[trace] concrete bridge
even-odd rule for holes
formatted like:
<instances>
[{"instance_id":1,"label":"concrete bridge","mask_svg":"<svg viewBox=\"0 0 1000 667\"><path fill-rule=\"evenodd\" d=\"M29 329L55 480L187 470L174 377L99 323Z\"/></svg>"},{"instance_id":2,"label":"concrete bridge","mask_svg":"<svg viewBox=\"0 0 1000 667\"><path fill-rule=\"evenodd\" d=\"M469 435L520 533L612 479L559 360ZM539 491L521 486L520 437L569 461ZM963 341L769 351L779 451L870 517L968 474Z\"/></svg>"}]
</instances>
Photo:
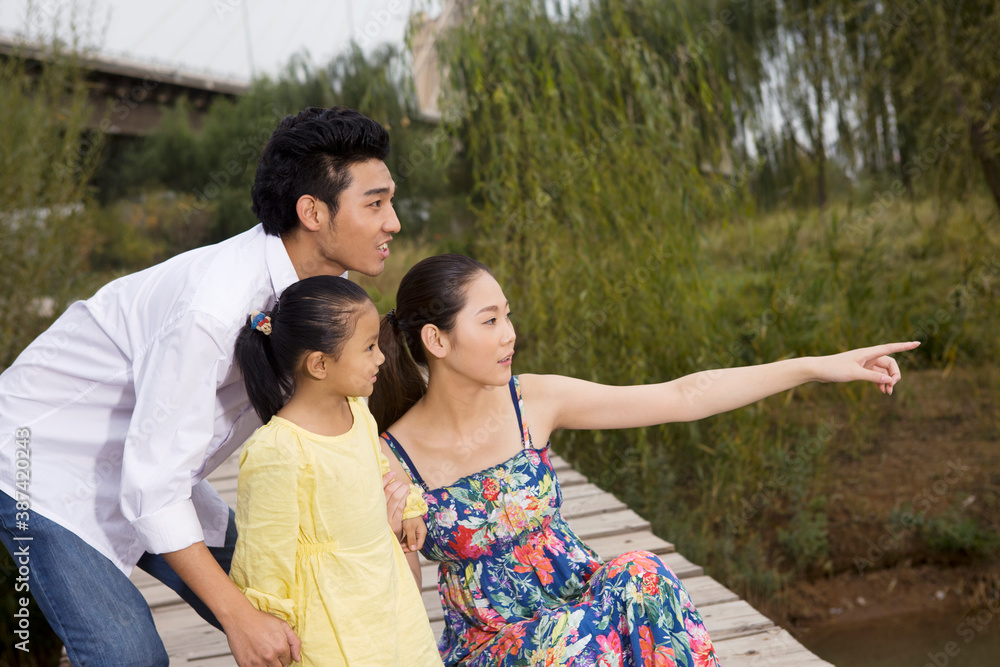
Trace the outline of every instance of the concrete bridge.
<instances>
[{"instance_id":1,"label":"concrete bridge","mask_svg":"<svg viewBox=\"0 0 1000 667\"><path fill-rule=\"evenodd\" d=\"M152 132L161 122L164 108L176 105L181 98L186 98L190 105L192 126L198 127L201 119L214 99L221 97L234 99L249 90L250 82L225 78L210 74L185 71L165 65L147 63L106 55L85 55L80 62L90 89L90 102L92 109L90 128L112 135L139 136ZM22 42L6 35L0 35L0 60L18 56L26 61L29 73L38 72L51 57L51 49L41 45Z\"/></svg>"}]
</instances>

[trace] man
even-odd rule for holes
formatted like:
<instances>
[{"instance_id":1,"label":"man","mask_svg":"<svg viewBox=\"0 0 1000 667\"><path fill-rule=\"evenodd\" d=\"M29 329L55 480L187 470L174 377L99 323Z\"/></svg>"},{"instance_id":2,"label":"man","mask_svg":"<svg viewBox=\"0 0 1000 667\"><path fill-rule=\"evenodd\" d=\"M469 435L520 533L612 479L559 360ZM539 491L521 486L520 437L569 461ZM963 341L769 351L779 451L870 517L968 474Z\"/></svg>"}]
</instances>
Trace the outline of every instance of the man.
<instances>
[{"instance_id":1,"label":"man","mask_svg":"<svg viewBox=\"0 0 1000 667\"><path fill-rule=\"evenodd\" d=\"M355 271L374 276L382 272L392 234L401 228L392 206L395 185L384 162L389 150L389 136L379 124L350 109L309 109L281 121L262 153L252 192L253 209L262 224L219 244L193 250L148 269L111 282L90 299L72 304L0 377L0 538L9 551L28 562L30 590L55 632L62 638L73 665L168 665L168 659L144 599L127 577L136 564L174 588L208 620L224 630L239 665L286 665L298 656L299 641L285 622L255 609L226 576L236 538L232 511L203 478L234 452L260 423L249 404L233 355L234 340L251 310L269 311L288 284L310 276Z\"/></svg>"}]
</instances>

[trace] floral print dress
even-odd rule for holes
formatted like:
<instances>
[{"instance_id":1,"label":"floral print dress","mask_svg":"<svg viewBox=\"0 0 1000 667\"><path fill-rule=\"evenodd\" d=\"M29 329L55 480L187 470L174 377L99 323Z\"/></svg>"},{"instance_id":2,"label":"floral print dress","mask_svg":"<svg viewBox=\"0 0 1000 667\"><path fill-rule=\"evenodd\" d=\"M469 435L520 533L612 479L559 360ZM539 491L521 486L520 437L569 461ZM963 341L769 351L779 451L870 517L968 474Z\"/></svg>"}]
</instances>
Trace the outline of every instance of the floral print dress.
<instances>
[{"instance_id":1,"label":"floral print dress","mask_svg":"<svg viewBox=\"0 0 1000 667\"><path fill-rule=\"evenodd\" d=\"M656 555L641 551L623 554L605 563L575 535L561 515L562 494L549 458L549 446L533 449L526 421L516 375L509 386L522 433L522 451L500 464L440 488L428 490L400 443L386 431L382 436L411 477L424 488L429 511L425 516L428 532L422 553L438 564L438 588L447 623L438 646L445 664L473 667L528 665L599 667L642 665L651 667L719 665L701 617L678 578Z\"/></svg>"}]
</instances>

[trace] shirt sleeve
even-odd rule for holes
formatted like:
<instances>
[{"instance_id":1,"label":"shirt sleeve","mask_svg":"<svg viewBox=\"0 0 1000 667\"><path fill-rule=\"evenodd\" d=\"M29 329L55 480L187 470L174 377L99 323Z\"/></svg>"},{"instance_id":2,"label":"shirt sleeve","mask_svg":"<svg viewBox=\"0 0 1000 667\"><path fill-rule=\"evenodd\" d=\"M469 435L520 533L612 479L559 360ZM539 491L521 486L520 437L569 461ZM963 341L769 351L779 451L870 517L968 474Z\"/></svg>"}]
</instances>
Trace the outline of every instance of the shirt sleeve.
<instances>
[{"instance_id":1,"label":"shirt sleeve","mask_svg":"<svg viewBox=\"0 0 1000 667\"><path fill-rule=\"evenodd\" d=\"M188 313L154 340L147 350L133 361L133 378L136 400L123 451L120 499L122 513L135 529L146 550L152 553L172 552L204 540L204 533L192 500L192 476L204 463L215 429L216 390L221 376L227 374L232 361L232 336L219 321L202 313Z\"/></svg>"},{"instance_id":2,"label":"shirt sleeve","mask_svg":"<svg viewBox=\"0 0 1000 667\"><path fill-rule=\"evenodd\" d=\"M267 428L268 439L258 439L256 435L248 442L241 458L236 515L238 538L231 566L230 577L257 609L274 615L286 621L295 630L297 622L296 595L296 558L299 530L299 481L307 466L305 453L299 443L276 441Z\"/></svg>"}]
</instances>

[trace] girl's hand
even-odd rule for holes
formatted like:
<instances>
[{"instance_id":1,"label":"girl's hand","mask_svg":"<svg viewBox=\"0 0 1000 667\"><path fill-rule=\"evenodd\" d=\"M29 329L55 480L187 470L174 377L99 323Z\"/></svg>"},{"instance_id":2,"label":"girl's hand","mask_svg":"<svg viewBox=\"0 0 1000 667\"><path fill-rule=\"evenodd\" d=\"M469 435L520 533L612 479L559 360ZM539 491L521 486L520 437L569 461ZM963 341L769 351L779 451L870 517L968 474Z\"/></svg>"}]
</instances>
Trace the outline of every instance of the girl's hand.
<instances>
[{"instance_id":1,"label":"girl's hand","mask_svg":"<svg viewBox=\"0 0 1000 667\"><path fill-rule=\"evenodd\" d=\"M818 358L816 380L822 382L846 382L859 380L879 383L882 393L891 395L893 387L902 378L897 362L887 355L910 350L920 346L919 342L915 342L895 343L857 349L838 354Z\"/></svg>"},{"instance_id":2,"label":"girl's hand","mask_svg":"<svg viewBox=\"0 0 1000 667\"><path fill-rule=\"evenodd\" d=\"M402 521L402 528L404 533L404 537L401 541L404 551L414 552L418 551L422 548L427 531L425 522L422 517L416 517Z\"/></svg>"},{"instance_id":3,"label":"girl's hand","mask_svg":"<svg viewBox=\"0 0 1000 667\"><path fill-rule=\"evenodd\" d=\"M409 486L403 482L395 481L395 473L391 471L382 476L383 488L387 505L387 518L392 531L401 541L403 536L402 527L402 517L409 492Z\"/></svg>"}]
</instances>

